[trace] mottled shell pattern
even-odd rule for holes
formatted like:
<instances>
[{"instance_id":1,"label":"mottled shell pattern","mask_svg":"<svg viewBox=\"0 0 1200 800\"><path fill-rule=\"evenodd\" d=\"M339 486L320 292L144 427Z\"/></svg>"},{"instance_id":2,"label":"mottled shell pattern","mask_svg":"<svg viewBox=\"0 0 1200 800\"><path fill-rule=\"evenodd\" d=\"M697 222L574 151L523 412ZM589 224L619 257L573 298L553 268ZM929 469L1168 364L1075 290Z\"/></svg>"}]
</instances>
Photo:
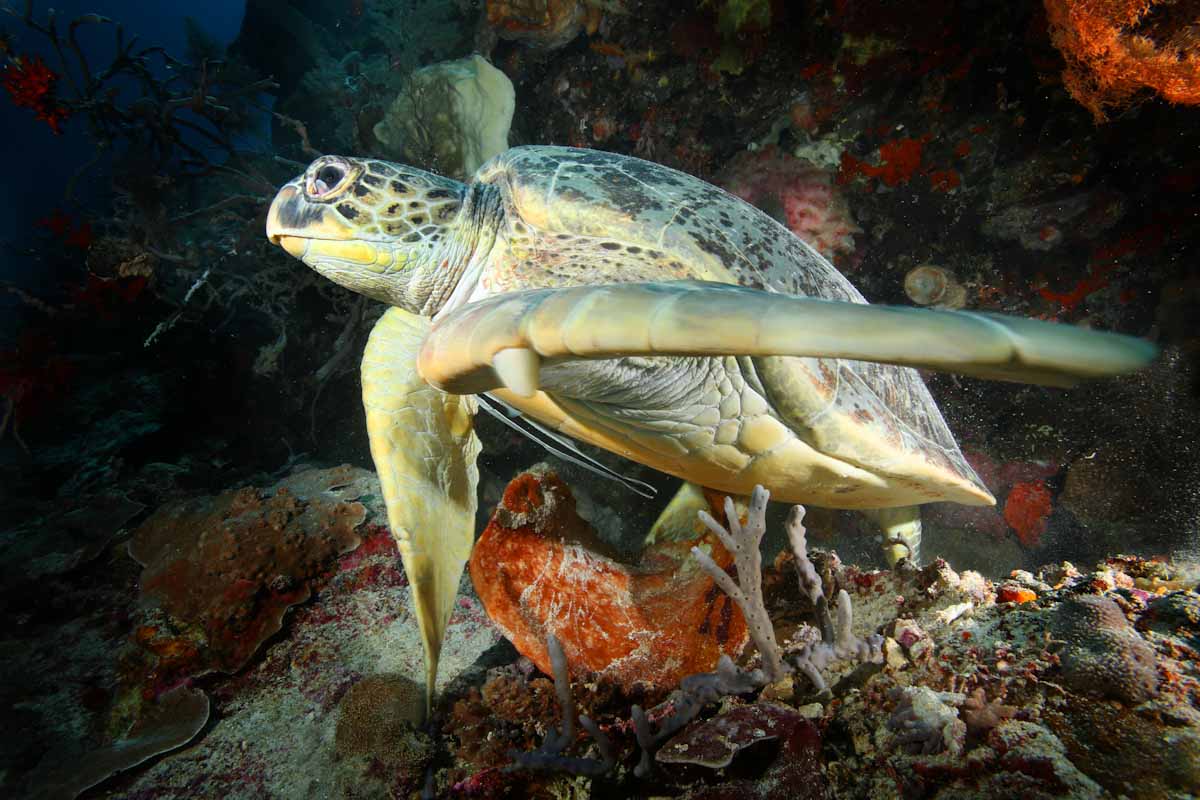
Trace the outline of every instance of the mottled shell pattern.
<instances>
[{"instance_id":1,"label":"mottled shell pattern","mask_svg":"<svg viewBox=\"0 0 1200 800\"><path fill-rule=\"evenodd\" d=\"M787 229L737 197L686 174L650 162L595 151L550 147L514 148L480 167L475 182L499 187L505 211L502 237L511 249L506 258L494 259L481 278L476 297L530 288L635 281L691 279L724 282L804 296L862 303L866 300L835 267ZM962 456L933 399L916 370L881 364L825 358L754 358L754 367L774 413L817 451L871 471L923 475L924 497L977 504L989 500L977 476Z\"/></svg>"}]
</instances>

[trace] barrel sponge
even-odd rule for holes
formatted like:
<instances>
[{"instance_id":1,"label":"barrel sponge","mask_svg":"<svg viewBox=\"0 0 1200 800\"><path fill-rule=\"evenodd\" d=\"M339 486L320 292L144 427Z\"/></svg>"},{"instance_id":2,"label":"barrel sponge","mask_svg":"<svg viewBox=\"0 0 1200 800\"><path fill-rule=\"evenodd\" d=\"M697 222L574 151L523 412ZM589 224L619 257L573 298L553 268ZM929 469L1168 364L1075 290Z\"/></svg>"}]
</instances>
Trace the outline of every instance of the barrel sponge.
<instances>
[{"instance_id":1,"label":"barrel sponge","mask_svg":"<svg viewBox=\"0 0 1200 800\"><path fill-rule=\"evenodd\" d=\"M1082 595L1064 601L1055 611L1051 624L1051 632L1054 638L1062 641L1061 659L1064 684L1074 691L1118 699L1129 704L1140 703L1157 695L1156 655L1153 648L1128 621L1120 607L1110 599L1098 596Z\"/></svg>"},{"instance_id":2,"label":"barrel sponge","mask_svg":"<svg viewBox=\"0 0 1200 800\"><path fill-rule=\"evenodd\" d=\"M515 108L515 90L507 76L478 54L464 59L437 63L414 71L373 131L387 156L435 170L447 176L462 179L471 175L482 163L508 149L508 135Z\"/></svg>"}]
</instances>

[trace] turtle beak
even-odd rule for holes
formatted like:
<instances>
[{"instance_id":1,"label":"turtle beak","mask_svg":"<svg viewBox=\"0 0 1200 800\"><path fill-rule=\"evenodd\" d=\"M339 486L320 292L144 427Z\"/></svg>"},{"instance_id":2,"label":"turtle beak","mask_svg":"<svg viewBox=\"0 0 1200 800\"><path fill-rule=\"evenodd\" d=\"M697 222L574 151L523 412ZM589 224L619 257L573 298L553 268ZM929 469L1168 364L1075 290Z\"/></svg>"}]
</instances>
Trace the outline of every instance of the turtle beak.
<instances>
[{"instance_id":1,"label":"turtle beak","mask_svg":"<svg viewBox=\"0 0 1200 800\"><path fill-rule=\"evenodd\" d=\"M309 200L300 186L293 182L286 185L279 191L271 204L267 214L266 235L271 242L281 246L294 257L301 258L307 251L312 240L350 241L356 238L356 232L340 218L331 205L324 203L316 203Z\"/></svg>"},{"instance_id":2,"label":"turtle beak","mask_svg":"<svg viewBox=\"0 0 1200 800\"><path fill-rule=\"evenodd\" d=\"M307 246L307 237L298 236L302 218L303 194L297 187L289 184L283 187L277 194L271 204L267 214L266 233L269 241L284 248L288 253L297 258L301 258Z\"/></svg>"}]
</instances>

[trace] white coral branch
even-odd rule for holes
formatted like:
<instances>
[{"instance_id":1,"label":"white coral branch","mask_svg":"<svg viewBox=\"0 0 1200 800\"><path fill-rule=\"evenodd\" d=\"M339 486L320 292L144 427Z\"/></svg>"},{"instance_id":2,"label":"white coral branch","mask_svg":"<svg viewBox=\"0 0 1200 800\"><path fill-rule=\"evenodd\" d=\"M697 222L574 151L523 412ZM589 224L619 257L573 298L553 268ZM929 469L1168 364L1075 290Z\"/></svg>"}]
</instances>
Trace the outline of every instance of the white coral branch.
<instances>
[{"instance_id":1,"label":"white coral branch","mask_svg":"<svg viewBox=\"0 0 1200 800\"><path fill-rule=\"evenodd\" d=\"M761 486L756 486L751 496L745 525L741 524L732 499L727 497L725 503L725 514L729 526L728 530L705 511L699 512L699 518L721 541L734 556L738 577L737 583L706 554L694 546L692 551L701 566L741 609L751 637L763 660L763 671L768 682L777 681L787 673L775 637L773 625L764 605L761 586L762 569L760 543L766 529L766 514L769 492Z\"/></svg>"}]
</instances>

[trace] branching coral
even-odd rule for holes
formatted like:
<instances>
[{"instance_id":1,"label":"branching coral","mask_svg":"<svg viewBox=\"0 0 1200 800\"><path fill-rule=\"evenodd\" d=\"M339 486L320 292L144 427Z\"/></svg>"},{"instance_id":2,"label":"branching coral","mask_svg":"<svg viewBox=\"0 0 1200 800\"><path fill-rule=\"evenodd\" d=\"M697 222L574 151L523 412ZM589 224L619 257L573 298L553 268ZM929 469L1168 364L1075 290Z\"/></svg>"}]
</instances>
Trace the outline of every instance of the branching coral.
<instances>
[{"instance_id":1,"label":"branching coral","mask_svg":"<svg viewBox=\"0 0 1200 800\"><path fill-rule=\"evenodd\" d=\"M552 634L547 640L547 644L562 721L561 727L548 729L541 747L529 752L509 751L514 764L508 766L509 770L524 769L529 770L560 771L578 775L597 776L605 774L616 765L616 751L610 738L587 715L578 715L578 722L595 740L600 758L566 756L562 754L575 742L575 731L576 709L571 688L567 660L560 643Z\"/></svg>"},{"instance_id":2,"label":"branching coral","mask_svg":"<svg viewBox=\"0 0 1200 800\"><path fill-rule=\"evenodd\" d=\"M142 157L154 156L160 166L178 159L181 169L205 172L214 166L203 146L214 146L232 156L236 152L232 138L240 120L234 104L275 85L270 79L232 80L223 62L205 60L198 64L188 64L167 54L161 47L139 47L137 37L126 39L122 25L98 14L84 14L70 21L66 36L61 32L53 9L43 23L35 19L32 0L27 0L23 12L4 9L30 29L44 37L59 56L60 70L55 73L39 59L9 55L3 81L15 104L30 108L57 133L66 117L77 114L86 117L90 133L102 151L122 142ZM115 32L115 56L106 68L95 71L77 33L87 26L112 26ZM140 96L130 102L119 101L118 83L131 80L140 88ZM153 63L156 58L169 70L169 77L160 77ZM60 80L71 92L67 94L57 91Z\"/></svg>"},{"instance_id":3,"label":"branching coral","mask_svg":"<svg viewBox=\"0 0 1200 800\"><path fill-rule=\"evenodd\" d=\"M808 558L802 506L794 506L787 525L802 593L815 605L822 640L784 656L776 641L773 627L763 601L760 543L766 529L766 511L769 493L758 485L751 496L746 523L740 523L734 502L727 498L725 510L728 530L703 510L699 518L734 555L737 581L698 547L691 550L700 565L740 607L750 629L751 639L759 650L763 665L762 669L740 669L727 654L721 656L714 671L685 677L666 700L648 711L636 704L631 709L632 725L641 755L634 772L641 778L651 773L654 753L700 714L703 708L727 696L749 694L796 671L803 673L823 696L831 694L820 672L836 660L882 662L883 637L876 633L862 639L853 635L850 597L844 590L839 592L836 623L831 617L818 573ZM588 718L581 716L578 721L595 738L601 759L567 757L563 753L573 743L575 706L571 694L567 661L557 640L551 635L548 647L564 724L548 732L542 746L531 753L511 752L515 768L562 771L580 775L601 775L615 767L616 757L611 740Z\"/></svg>"},{"instance_id":4,"label":"branching coral","mask_svg":"<svg viewBox=\"0 0 1200 800\"><path fill-rule=\"evenodd\" d=\"M56 135L62 134L62 124L70 114L69 110L59 104L56 95L56 86L59 78L58 74L49 69L40 56L12 56L2 74L3 84L15 106L33 110L37 118L47 123Z\"/></svg>"},{"instance_id":5,"label":"branching coral","mask_svg":"<svg viewBox=\"0 0 1200 800\"><path fill-rule=\"evenodd\" d=\"M1105 121L1110 113L1128 106L1141 93L1152 90L1171 103L1200 105L1200 20L1191 4L1162 0L1045 0L1051 38L1068 62L1063 75L1064 84L1073 97L1090 111L1098 122Z\"/></svg>"},{"instance_id":6,"label":"branching coral","mask_svg":"<svg viewBox=\"0 0 1200 800\"><path fill-rule=\"evenodd\" d=\"M831 617L817 573L807 556L806 531L803 525L804 509L801 505L793 507L786 524L802 592L810 599L816 610L821 641L806 646L784 659L776 642L771 621L762 600L760 542L765 531L765 515L769 493L759 485L751 496L747 524L739 524L731 499L726 501L726 513L731 529L727 531L709 515L701 512L701 518L734 555L739 579L738 584L698 549L692 550L701 565L737 603L747 621L751 638L761 655L765 680L772 683L795 670L805 675L819 694L828 696L829 690L820 672L836 661L882 662L883 637L875 633L863 639L854 636L852 608L848 593L843 590L838 592L836 621Z\"/></svg>"}]
</instances>

